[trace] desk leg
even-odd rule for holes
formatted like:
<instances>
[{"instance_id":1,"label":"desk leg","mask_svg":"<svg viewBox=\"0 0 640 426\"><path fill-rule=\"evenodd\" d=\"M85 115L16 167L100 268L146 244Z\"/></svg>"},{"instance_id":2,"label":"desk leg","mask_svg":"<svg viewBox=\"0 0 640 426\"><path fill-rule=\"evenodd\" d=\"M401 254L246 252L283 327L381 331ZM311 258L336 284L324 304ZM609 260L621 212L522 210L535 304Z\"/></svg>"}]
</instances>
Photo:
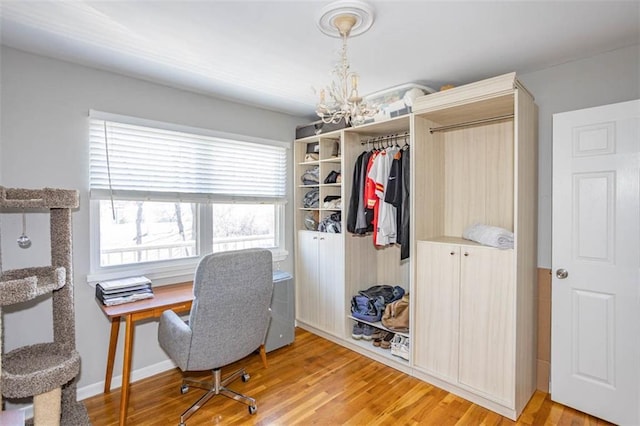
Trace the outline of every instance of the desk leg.
<instances>
[{"instance_id":1,"label":"desk leg","mask_svg":"<svg viewBox=\"0 0 640 426\"><path fill-rule=\"evenodd\" d=\"M106 370L104 393L109 393L111 388L111 382L113 374L113 369L114 363L120 324L120 319L119 317L112 320L110 337Z\"/></svg>"},{"instance_id":2,"label":"desk leg","mask_svg":"<svg viewBox=\"0 0 640 426\"><path fill-rule=\"evenodd\" d=\"M125 315L126 326L124 350L122 384L121 391L120 414L120 426L125 426L126 424L128 406L130 377L133 345L134 329L134 323L131 315Z\"/></svg>"},{"instance_id":3,"label":"desk leg","mask_svg":"<svg viewBox=\"0 0 640 426\"><path fill-rule=\"evenodd\" d=\"M267 368L268 366L267 362L265 345L263 343L260 347L259 351L264 367Z\"/></svg>"}]
</instances>

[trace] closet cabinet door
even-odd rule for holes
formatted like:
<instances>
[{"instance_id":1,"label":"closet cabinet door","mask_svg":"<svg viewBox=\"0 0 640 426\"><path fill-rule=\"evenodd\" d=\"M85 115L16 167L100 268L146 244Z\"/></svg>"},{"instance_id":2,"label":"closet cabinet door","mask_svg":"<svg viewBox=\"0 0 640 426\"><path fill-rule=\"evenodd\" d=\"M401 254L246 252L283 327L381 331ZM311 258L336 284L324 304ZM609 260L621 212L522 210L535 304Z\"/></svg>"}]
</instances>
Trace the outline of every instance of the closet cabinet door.
<instances>
[{"instance_id":1,"label":"closet cabinet door","mask_svg":"<svg viewBox=\"0 0 640 426\"><path fill-rule=\"evenodd\" d=\"M514 256L513 250L500 250L492 248L475 246L461 246L460 288L459 369L458 383L483 393L487 397L508 406L513 402L515 381L514 377L515 351L515 312L514 308L515 282L513 274Z\"/></svg>"},{"instance_id":2,"label":"closet cabinet door","mask_svg":"<svg viewBox=\"0 0 640 426\"><path fill-rule=\"evenodd\" d=\"M319 293L318 298L320 305L318 308L319 318L319 327L325 331L340 337L344 337L344 325L346 314L345 307L344 272L344 258L343 239L342 234L320 233L318 238L319 246L318 266L319 270Z\"/></svg>"},{"instance_id":3,"label":"closet cabinet door","mask_svg":"<svg viewBox=\"0 0 640 426\"><path fill-rule=\"evenodd\" d=\"M345 305L344 284L344 252L342 235L309 231L298 231L297 260L297 297L297 319L317 329L344 338Z\"/></svg>"},{"instance_id":4,"label":"closet cabinet door","mask_svg":"<svg viewBox=\"0 0 640 426\"><path fill-rule=\"evenodd\" d=\"M297 248L296 307L297 319L312 326L318 326L319 305L318 300L320 292L319 287L319 270L318 266L319 256L319 245L318 243L319 233L311 231L299 231Z\"/></svg>"},{"instance_id":5,"label":"closet cabinet door","mask_svg":"<svg viewBox=\"0 0 640 426\"><path fill-rule=\"evenodd\" d=\"M458 374L458 340L460 251L459 246L421 241L417 245L417 252L416 256L417 270L415 294L411 296L415 302L414 361L415 367L450 382L456 382Z\"/></svg>"}]
</instances>

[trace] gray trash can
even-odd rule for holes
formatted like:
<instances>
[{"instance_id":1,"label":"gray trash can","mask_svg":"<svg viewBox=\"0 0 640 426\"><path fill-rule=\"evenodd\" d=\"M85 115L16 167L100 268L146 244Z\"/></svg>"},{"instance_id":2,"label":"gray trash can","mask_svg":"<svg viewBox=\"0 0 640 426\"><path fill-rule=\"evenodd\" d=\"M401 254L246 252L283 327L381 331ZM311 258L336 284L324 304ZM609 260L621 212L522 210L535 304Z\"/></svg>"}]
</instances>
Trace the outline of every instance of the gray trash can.
<instances>
[{"instance_id":1,"label":"gray trash can","mask_svg":"<svg viewBox=\"0 0 640 426\"><path fill-rule=\"evenodd\" d=\"M292 275L284 271L274 271L273 275L274 289L271 307L272 311L272 316L266 339L265 346L266 351L268 352L293 343L295 335L295 309L294 284Z\"/></svg>"}]
</instances>

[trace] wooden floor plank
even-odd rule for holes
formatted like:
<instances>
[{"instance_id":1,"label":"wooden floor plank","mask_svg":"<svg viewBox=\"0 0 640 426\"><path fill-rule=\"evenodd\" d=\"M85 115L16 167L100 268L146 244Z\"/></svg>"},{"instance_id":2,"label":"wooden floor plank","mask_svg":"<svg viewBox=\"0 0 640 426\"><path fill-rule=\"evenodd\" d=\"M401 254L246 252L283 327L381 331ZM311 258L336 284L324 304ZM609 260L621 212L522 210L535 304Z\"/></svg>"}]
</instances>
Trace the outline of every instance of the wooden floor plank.
<instances>
[{"instance_id":1,"label":"wooden floor plank","mask_svg":"<svg viewBox=\"0 0 640 426\"><path fill-rule=\"evenodd\" d=\"M551 401L548 394L536 391L517 423L438 388L300 329L296 329L296 341L291 345L268 353L269 368L265 369L257 353L224 369L223 375L243 366L252 377L246 384L239 380L228 387L256 398L259 408L255 415L250 415L246 406L222 396L216 396L188 420L187 426L219 424L230 425L430 425L444 426L483 425L491 426L524 425L556 425L560 424L604 426L608 423ZM179 391L182 374L176 369L133 383L131 387L128 421L129 426L158 426L177 425L181 413L205 391L193 388L184 396ZM120 392L116 389L110 393L97 395L84 401L94 426L112 426L118 424Z\"/></svg>"}]
</instances>

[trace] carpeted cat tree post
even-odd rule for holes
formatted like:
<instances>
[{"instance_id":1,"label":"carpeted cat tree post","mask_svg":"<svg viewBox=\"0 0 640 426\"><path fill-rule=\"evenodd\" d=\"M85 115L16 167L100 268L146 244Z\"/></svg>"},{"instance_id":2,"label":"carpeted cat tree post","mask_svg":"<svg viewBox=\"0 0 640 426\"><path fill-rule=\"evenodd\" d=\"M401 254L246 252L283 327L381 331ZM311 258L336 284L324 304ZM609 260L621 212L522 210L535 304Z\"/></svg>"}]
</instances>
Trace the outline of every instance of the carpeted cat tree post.
<instances>
[{"instance_id":1,"label":"carpeted cat tree post","mask_svg":"<svg viewBox=\"0 0 640 426\"><path fill-rule=\"evenodd\" d=\"M91 424L83 403L77 402L76 381L80 366L80 357L75 346L75 322L73 293L71 209L78 207L78 191L46 188L39 190L8 188L0 187L0 212L49 211L50 217L51 251L51 266L25 268L2 272L0 258L0 307L29 301L41 295L52 293L53 327L53 342L41 343L21 347L4 354L4 347L0 351L1 376L0 392L4 397L13 398L33 397L34 417L35 426L46 425L82 426Z\"/></svg>"}]
</instances>

